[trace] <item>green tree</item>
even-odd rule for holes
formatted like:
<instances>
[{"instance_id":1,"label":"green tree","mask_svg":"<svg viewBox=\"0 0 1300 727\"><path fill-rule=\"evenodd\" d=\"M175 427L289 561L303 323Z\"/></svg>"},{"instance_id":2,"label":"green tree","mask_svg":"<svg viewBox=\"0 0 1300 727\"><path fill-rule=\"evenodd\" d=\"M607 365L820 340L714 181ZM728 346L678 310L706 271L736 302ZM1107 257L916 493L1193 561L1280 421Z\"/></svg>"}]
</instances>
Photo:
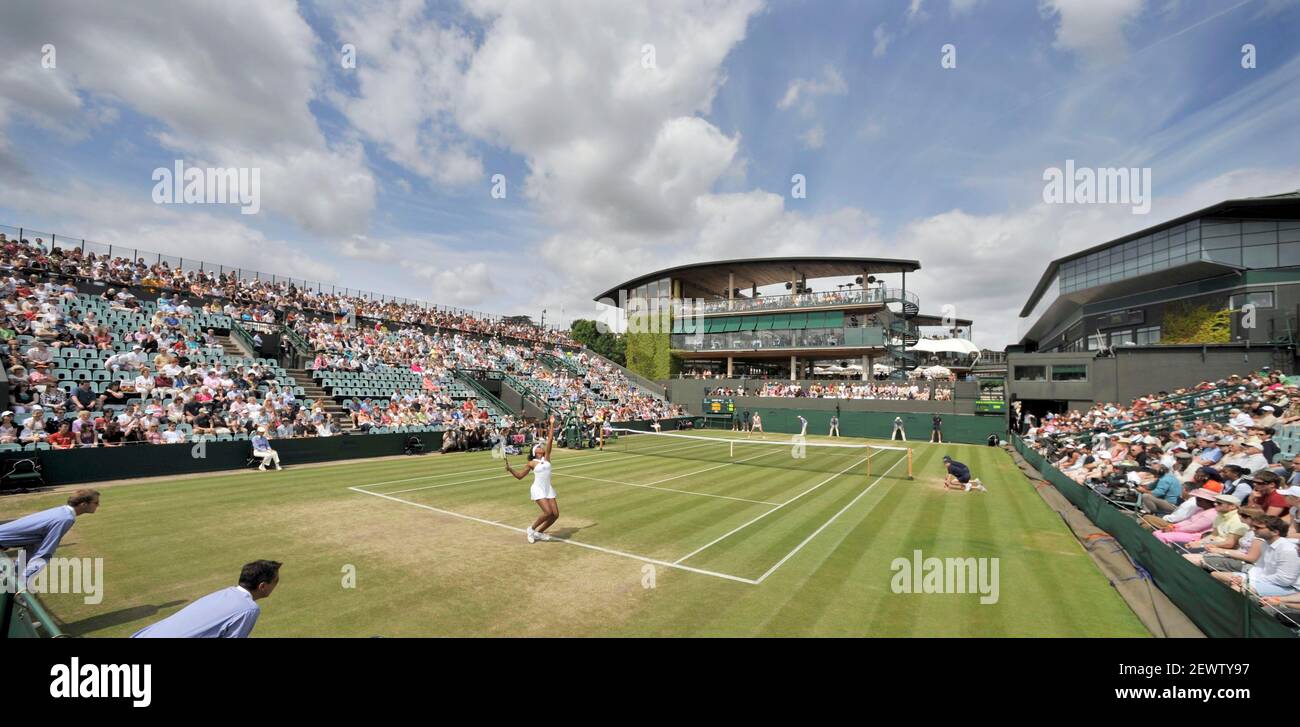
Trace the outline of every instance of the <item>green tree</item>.
<instances>
[{"instance_id":1,"label":"green tree","mask_svg":"<svg viewBox=\"0 0 1300 727\"><path fill-rule=\"evenodd\" d=\"M571 326L571 333L574 340L600 355L605 357L620 365L626 366L626 341L624 336L609 331L601 332L597 321L582 319L574 320Z\"/></svg>"}]
</instances>

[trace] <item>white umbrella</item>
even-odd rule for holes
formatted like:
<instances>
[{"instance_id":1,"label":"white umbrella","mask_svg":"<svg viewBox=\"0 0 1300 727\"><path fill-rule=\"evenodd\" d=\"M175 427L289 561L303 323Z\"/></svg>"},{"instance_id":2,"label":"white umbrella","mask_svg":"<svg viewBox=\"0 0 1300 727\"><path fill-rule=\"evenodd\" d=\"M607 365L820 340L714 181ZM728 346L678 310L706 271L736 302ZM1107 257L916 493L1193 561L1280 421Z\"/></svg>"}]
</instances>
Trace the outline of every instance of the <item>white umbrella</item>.
<instances>
[{"instance_id":1,"label":"white umbrella","mask_svg":"<svg viewBox=\"0 0 1300 727\"><path fill-rule=\"evenodd\" d=\"M957 338L948 338L944 339L921 339L909 350L934 353L948 352L962 354L978 354L981 350L967 339Z\"/></svg>"},{"instance_id":2,"label":"white umbrella","mask_svg":"<svg viewBox=\"0 0 1300 727\"><path fill-rule=\"evenodd\" d=\"M945 367L936 365L925 369L924 372L927 378L946 378L950 377L952 373L951 370Z\"/></svg>"}]
</instances>

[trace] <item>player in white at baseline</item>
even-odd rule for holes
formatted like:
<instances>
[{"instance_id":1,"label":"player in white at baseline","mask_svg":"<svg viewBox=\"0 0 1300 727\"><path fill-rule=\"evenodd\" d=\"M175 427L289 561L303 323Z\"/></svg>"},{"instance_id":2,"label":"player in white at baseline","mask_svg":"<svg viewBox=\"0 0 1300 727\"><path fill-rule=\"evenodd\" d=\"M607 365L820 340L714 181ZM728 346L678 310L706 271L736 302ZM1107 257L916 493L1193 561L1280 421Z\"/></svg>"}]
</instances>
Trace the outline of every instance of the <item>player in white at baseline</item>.
<instances>
[{"instance_id":1,"label":"player in white at baseline","mask_svg":"<svg viewBox=\"0 0 1300 727\"><path fill-rule=\"evenodd\" d=\"M523 468L517 471L506 461L505 465L508 472L518 480L525 478L529 472L533 473L534 479L530 489L530 498L537 503L542 513L526 531L528 543L533 543L537 540L550 540L550 536L543 532L556 522L559 516L557 494L552 485L552 465L550 460L554 439L555 418L553 414L549 419L547 435L545 442L537 442L532 448L529 461Z\"/></svg>"}]
</instances>

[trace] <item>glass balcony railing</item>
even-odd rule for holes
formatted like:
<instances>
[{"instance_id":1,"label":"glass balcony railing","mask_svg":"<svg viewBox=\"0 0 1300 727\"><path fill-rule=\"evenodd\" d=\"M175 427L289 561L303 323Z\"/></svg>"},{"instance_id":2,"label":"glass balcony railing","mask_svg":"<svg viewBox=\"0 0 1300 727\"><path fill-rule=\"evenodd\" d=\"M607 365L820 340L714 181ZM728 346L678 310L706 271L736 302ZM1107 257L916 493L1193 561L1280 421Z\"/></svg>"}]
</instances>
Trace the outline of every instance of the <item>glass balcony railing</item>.
<instances>
[{"instance_id":1,"label":"glass balcony railing","mask_svg":"<svg viewBox=\"0 0 1300 727\"><path fill-rule=\"evenodd\" d=\"M705 334L674 334L671 338L671 347L676 350L697 352L720 351L750 351L778 349L823 348L843 347L850 348L865 348L882 347L884 343L884 329L880 327L846 327L802 330L761 330Z\"/></svg>"},{"instance_id":2,"label":"glass balcony railing","mask_svg":"<svg viewBox=\"0 0 1300 727\"><path fill-rule=\"evenodd\" d=\"M683 303L683 315L769 310L822 307L861 304L879 304L883 302L883 288L872 288L868 290L833 291L792 295L762 296L755 298L738 298L731 300L722 299L696 301L696 305L691 305L689 300Z\"/></svg>"}]
</instances>

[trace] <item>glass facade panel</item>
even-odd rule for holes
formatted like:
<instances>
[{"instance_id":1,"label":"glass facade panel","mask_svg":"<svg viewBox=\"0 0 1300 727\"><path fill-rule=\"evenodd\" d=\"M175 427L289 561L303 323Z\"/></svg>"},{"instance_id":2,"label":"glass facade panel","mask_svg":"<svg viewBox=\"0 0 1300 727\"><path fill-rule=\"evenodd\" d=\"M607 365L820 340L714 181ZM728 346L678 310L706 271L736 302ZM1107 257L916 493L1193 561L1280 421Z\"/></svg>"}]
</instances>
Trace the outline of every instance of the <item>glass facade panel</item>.
<instances>
[{"instance_id":1,"label":"glass facade panel","mask_svg":"<svg viewBox=\"0 0 1300 727\"><path fill-rule=\"evenodd\" d=\"M1284 243L1278 246L1279 252L1279 266L1295 266L1300 265L1300 242Z\"/></svg>"},{"instance_id":2,"label":"glass facade panel","mask_svg":"<svg viewBox=\"0 0 1300 727\"><path fill-rule=\"evenodd\" d=\"M1276 245L1265 245L1263 246L1247 247L1243 249L1243 265L1248 268L1270 268L1278 266L1278 251Z\"/></svg>"},{"instance_id":3,"label":"glass facade panel","mask_svg":"<svg viewBox=\"0 0 1300 727\"><path fill-rule=\"evenodd\" d=\"M1059 292L1063 294L1110 283L1200 260L1256 268L1297 265L1297 250L1278 251L1275 246L1279 242L1300 244L1300 224L1288 228L1289 221L1265 220L1242 220L1217 218L1203 222L1196 220L1171 227L1062 264L1060 269Z\"/></svg>"},{"instance_id":4,"label":"glass facade panel","mask_svg":"<svg viewBox=\"0 0 1300 727\"><path fill-rule=\"evenodd\" d=\"M846 346L847 341L846 328L826 328L822 329L795 330L783 329L727 331L701 334L697 336L672 335L671 345L674 349L695 351L756 350L787 348L825 348ZM883 329L877 326L853 329L856 339L865 342L861 345L880 347L883 343Z\"/></svg>"},{"instance_id":5,"label":"glass facade panel","mask_svg":"<svg viewBox=\"0 0 1300 727\"><path fill-rule=\"evenodd\" d=\"M1232 248L1230 249L1208 250L1202 251L1202 259L1225 264L1241 266L1241 252L1240 248Z\"/></svg>"},{"instance_id":6,"label":"glass facade panel","mask_svg":"<svg viewBox=\"0 0 1300 727\"><path fill-rule=\"evenodd\" d=\"M1241 231L1241 224L1237 221L1217 219L1206 220L1202 226L1202 237L1205 238L1234 235L1240 235Z\"/></svg>"},{"instance_id":7,"label":"glass facade panel","mask_svg":"<svg viewBox=\"0 0 1300 727\"><path fill-rule=\"evenodd\" d=\"M1279 228L1276 220L1264 220L1262 221L1246 221L1242 222L1242 235L1264 232L1274 232Z\"/></svg>"},{"instance_id":8,"label":"glass facade panel","mask_svg":"<svg viewBox=\"0 0 1300 727\"><path fill-rule=\"evenodd\" d=\"M1243 246L1251 246L1273 244L1277 242L1277 235L1276 231L1270 231L1266 232L1258 232L1242 235L1242 242Z\"/></svg>"},{"instance_id":9,"label":"glass facade panel","mask_svg":"<svg viewBox=\"0 0 1300 727\"><path fill-rule=\"evenodd\" d=\"M1205 239L1202 244L1205 250L1225 249L1229 248L1240 247L1240 236L1227 236L1225 237L1213 237Z\"/></svg>"},{"instance_id":10,"label":"glass facade panel","mask_svg":"<svg viewBox=\"0 0 1300 727\"><path fill-rule=\"evenodd\" d=\"M1045 381L1047 377L1047 371L1045 366L1022 366L1018 365L1014 367L1014 379L1018 381Z\"/></svg>"},{"instance_id":11,"label":"glass facade panel","mask_svg":"<svg viewBox=\"0 0 1300 727\"><path fill-rule=\"evenodd\" d=\"M1247 304L1253 305L1257 308L1266 309L1274 307L1274 296L1272 291L1257 291L1232 296L1230 300L1230 309L1237 310Z\"/></svg>"},{"instance_id":12,"label":"glass facade panel","mask_svg":"<svg viewBox=\"0 0 1300 727\"><path fill-rule=\"evenodd\" d=\"M1075 381L1087 381L1087 364L1054 364L1051 368L1051 377L1052 381L1060 381L1064 382Z\"/></svg>"}]
</instances>

